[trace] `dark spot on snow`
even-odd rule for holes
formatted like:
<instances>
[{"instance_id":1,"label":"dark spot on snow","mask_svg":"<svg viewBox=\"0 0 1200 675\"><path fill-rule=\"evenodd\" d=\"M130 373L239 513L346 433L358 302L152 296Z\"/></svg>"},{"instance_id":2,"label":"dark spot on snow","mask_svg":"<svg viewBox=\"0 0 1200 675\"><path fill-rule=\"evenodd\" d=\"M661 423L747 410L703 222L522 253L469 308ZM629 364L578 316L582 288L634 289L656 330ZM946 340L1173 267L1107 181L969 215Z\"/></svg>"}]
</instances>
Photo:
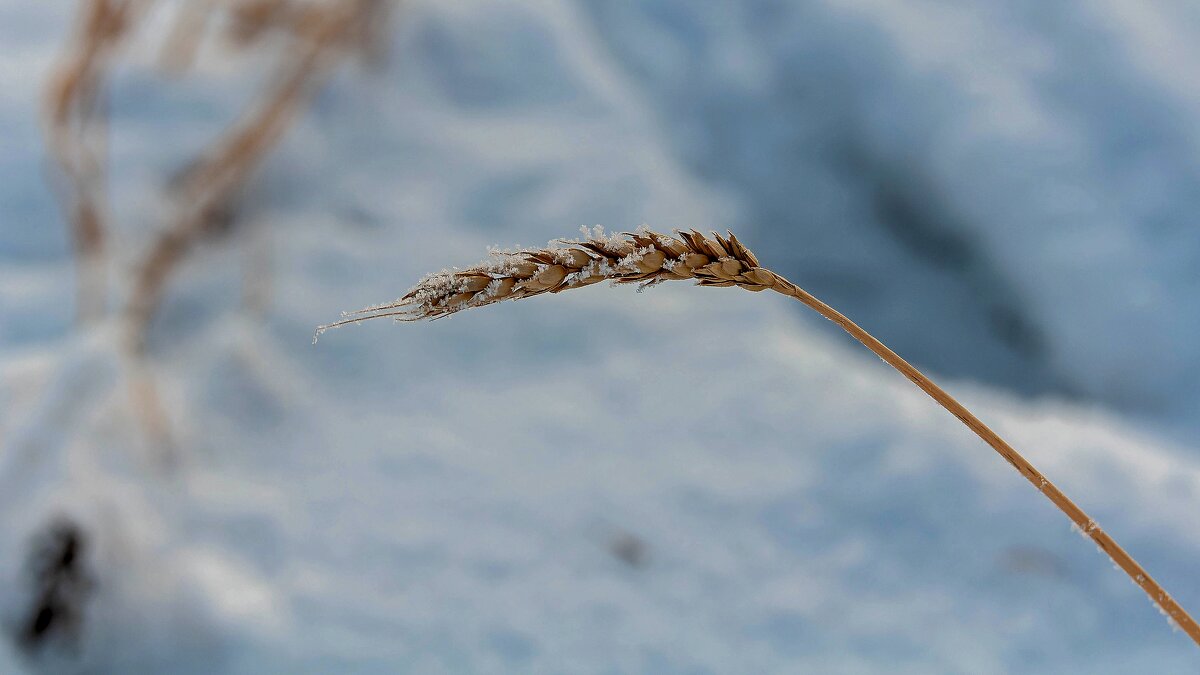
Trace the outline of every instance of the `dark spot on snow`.
<instances>
[{"instance_id":1,"label":"dark spot on snow","mask_svg":"<svg viewBox=\"0 0 1200 675\"><path fill-rule=\"evenodd\" d=\"M17 645L26 652L38 651L55 642L67 647L76 647L83 625L84 610L94 588L94 581L87 567L88 539L83 529L72 520L60 518L53 521L34 538L26 565L27 575L31 588L31 600L23 619L17 624L14 637Z\"/></svg>"},{"instance_id":2,"label":"dark spot on snow","mask_svg":"<svg viewBox=\"0 0 1200 675\"><path fill-rule=\"evenodd\" d=\"M648 563L649 555L648 544L641 538L629 532L616 532L609 541L609 551L616 558L630 567L637 568L643 567Z\"/></svg>"},{"instance_id":3,"label":"dark spot on snow","mask_svg":"<svg viewBox=\"0 0 1200 675\"><path fill-rule=\"evenodd\" d=\"M1069 570L1065 561L1055 553L1042 547L1025 545L1015 545L1007 548L999 554L997 561L1002 570L1010 574L1036 576L1060 580L1069 577Z\"/></svg>"}]
</instances>

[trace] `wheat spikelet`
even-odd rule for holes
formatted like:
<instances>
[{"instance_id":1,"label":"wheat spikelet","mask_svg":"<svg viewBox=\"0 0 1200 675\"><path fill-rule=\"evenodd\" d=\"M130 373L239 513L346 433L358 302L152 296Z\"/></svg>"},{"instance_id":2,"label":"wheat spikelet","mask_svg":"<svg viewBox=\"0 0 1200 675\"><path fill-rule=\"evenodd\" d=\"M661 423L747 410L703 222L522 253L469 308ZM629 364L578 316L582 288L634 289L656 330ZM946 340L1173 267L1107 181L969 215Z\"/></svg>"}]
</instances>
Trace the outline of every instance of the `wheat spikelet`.
<instances>
[{"instance_id":1,"label":"wheat spikelet","mask_svg":"<svg viewBox=\"0 0 1200 675\"><path fill-rule=\"evenodd\" d=\"M332 327L386 317L404 321L439 318L469 308L586 286L599 282L654 284L670 280L695 279L700 286L738 287L752 291L773 290L800 301L840 327L915 384L995 450L1051 502L1145 592L1166 617L1200 646L1200 625L1102 528L1009 444L930 379L844 315L776 273L759 265L758 258L731 233L706 236L693 230L670 236L642 229L637 232L611 236L585 228L582 240L558 240L543 249L493 253L492 259L464 270L446 270L427 276L397 301L344 314L344 320L318 327L317 335Z\"/></svg>"}]
</instances>

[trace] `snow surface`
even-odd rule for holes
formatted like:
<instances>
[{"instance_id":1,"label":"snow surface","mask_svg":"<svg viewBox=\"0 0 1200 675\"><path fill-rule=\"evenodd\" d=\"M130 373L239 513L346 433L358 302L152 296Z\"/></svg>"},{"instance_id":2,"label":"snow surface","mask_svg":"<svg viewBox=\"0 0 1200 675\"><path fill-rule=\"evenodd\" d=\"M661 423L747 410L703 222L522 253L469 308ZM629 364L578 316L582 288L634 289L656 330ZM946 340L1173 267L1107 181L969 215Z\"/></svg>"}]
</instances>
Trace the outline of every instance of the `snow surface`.
<instances>
[{"instance_id":1,"label":"snow surface","mask_svg":"<svg viewBox=\"0 0 1200 675\"><path fill-rule=\"evenodd\" d=\"M347 69L314 103L261 174L247 206L249 233L207 243L172 287L151 338L151 358L177 450L169 456L139 433L114 325L72 330L72 262L62 220L42 174L37 92L70 21L71 3L0 2L0 608L5 627L26 609L25 561L31 536L61 513L85 526L96 583L79 649L27 657L0 640L0 671L159 673L596 672L1186 673L1200 669L1200 652L1002 459L873 356L785 297L667 283L643 294L601 286L476 310L429 324L348 326L309 344L314 326L400 294L427 271L478 261L488 245L538 244L586 225L733 228L764 261L845 311L940 379L1083 506L1187 607L1200 611L1200 447L1194 441L1200 393L1197 210L1200 12L1191 3L780 2L411 2L403 5L389 66L373 74ZM118 77L111 102L114 206L125 250L145 246L167 177L238 110L256 79L238 69L172 82L133 66ZM238 312L239 278L265 245L272 265L272 304L263 317Z\"/></svg>"}]
</instances>

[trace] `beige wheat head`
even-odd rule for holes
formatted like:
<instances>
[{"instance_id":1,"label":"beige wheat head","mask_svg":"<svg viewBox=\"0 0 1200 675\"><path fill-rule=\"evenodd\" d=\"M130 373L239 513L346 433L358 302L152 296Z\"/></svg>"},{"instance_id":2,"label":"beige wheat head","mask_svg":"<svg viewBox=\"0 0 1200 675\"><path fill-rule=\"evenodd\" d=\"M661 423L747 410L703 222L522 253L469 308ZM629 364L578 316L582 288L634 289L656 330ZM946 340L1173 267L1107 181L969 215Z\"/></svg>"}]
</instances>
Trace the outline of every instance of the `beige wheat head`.
<instances>
[{"instance_id":1,"label":"beige wheat head","mask_svg":"<svg viewBox=\"0 0 1200 675\"><path fill-rule=\"evenodd\" d=\"M788 282L769 270L760 267L757 257L732 234L706 236L697 231L679 232L672 236L646 230L607 236L601 228L584 229L584 238L554 240L546 248L516 251L495 251L490 259L466 269L445 270L427 276L397 301L346 313L344 320L318 327L318 334L329 328L389 316L401 321L437 318L469 308L583 287L602 281L651 285L670 280L694 279L701 286L736 286L753 291L762 291Z\"/></svg>"}]
</instances>

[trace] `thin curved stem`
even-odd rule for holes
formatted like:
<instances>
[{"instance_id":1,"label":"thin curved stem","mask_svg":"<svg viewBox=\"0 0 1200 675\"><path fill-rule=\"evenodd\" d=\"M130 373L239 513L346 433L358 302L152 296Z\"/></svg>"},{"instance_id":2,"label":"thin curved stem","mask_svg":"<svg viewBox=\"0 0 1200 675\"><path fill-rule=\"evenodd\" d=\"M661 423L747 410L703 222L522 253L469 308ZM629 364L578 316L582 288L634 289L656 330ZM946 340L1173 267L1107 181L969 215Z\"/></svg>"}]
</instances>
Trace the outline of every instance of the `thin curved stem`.
<instances>
[{"instance_id":1,"label":"thin curved stem","mask_svg":"<svg viewBox=\"0 0 1200 675\"><path fill-rule=\"evenodd\" d=\"M1200 645L1200 625L1118 544L1081 509L1011 446L951 396L910 364L844 315L789 281L776 274L776 282L771 289L798 300L832 321L923 390L940 405L960 420L1007 461L1060 510L1148 595L1157 606L1198 645Z\"/></svg>"}]
</instances>

